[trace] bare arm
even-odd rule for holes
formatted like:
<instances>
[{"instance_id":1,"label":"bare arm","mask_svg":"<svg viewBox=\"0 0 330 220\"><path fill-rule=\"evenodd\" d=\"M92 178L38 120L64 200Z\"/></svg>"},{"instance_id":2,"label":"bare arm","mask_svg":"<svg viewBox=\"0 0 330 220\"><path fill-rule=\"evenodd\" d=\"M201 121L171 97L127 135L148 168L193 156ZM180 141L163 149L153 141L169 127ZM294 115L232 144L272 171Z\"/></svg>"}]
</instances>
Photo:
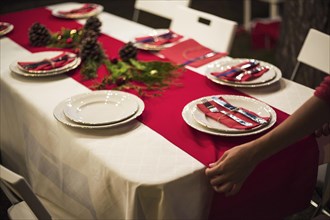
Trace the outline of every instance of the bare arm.
<instances>
[{"instance_id":1,"label":"bare arm","mask_svg":"<svg viewBox=\"0 0 330 220\"><path fill-rule=\"evenodd\" d=\"M330 105L321 99L313 96L301 106L298 110L282 123L271 131L257 139L252 141L235 147L225 152L223 156L214 164L210 164L210 168L205 169L206 174L210 179L210 181L216 191L225 193L229 195L235 194L239 191L245 180L250 174L258 163L283 149L289 145L312 133L326 122L330 122Z\"/></svg>"}]
</instances>

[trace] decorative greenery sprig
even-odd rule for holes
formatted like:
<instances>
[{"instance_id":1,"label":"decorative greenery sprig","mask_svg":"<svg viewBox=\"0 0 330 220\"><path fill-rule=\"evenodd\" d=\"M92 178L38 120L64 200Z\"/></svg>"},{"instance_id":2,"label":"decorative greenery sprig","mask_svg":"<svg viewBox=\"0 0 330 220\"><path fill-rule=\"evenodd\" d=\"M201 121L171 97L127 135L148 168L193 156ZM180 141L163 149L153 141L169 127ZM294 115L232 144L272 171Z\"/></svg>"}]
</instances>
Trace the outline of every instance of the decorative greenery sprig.
<instances>
[{"instance_id":1,"label":"decorative greenery sprig","mask_svg":"<svg viewBox=\"0 0 330 220\"><path fill-rule=\"evenodd\" d=\"M129 42L122 47L118 53L119 59L115 58L111 60L105 54L101 44L97 41L100 31L101 22L95 17L89 17L82 29L62 29L59 33L51 34L46 27L38 23L33 24L29 30L29 39L32 46L44 46L62 48L69 48L74 50L82 58L81 73L86 79L91 79L96 78L98 69L101 65L105 65L110 74L103 78L101 83L95 85L95 89L105 89L107 88L121 90L125 89L129 90L131 89L135 90L141 95L145 95L145 91L151 91L157 95L173 81L179 74L180 67L169 62L155 61L146 62L137 60L137 49L133 43Z\"/></svg>"},{"instance_id":2,"label":"decorative greenery sprig","mask_svg":"<svg viewBox=\"0 0 330 220\"><path fill-rule=\"evenodd\" d=\"M96 85L96 89L104 89L108 86L112 89L116 89L120 90L125 89L132 89L137 91L141 95L145 95L145 91L151 91L156 92L161 91L172 83L174 79L180 75L179 67L174 65L170 62L152 61L147 62L141 61L132 58L127 62L115 60L104 63L111 74L105 77L100 84Z\"/></svg>"}]
</instances>

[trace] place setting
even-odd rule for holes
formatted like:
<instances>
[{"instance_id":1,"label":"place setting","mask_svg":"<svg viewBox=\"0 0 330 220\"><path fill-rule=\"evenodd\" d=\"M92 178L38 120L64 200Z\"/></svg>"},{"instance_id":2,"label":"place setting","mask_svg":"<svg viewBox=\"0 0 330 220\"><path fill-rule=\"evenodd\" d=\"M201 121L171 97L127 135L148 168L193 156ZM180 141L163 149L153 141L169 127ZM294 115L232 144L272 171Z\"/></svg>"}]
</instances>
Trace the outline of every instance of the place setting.
<instances>
[{"instance_id":1,"label":"place setting","mask_svg":"<svg viewBox=\"0 0 330 220\"><path fill-rule=\"evenodd\" d=\"M281 79L282 73L280 69L273 65L269 63L262 61L254 59L239 58L235 58L235 59L220 61L211 64L207 67L206 74L207 78L214 82L218 84L234 87L241 87L250 88L266 86L270 85L276 82Z\"/></svg>"},{"instance_id":2,"label":"place setting","mask_svg":"<svg viewBox=\"0 0 330 220\"><path fill-rule=\"evenodd\" d=\"M200 98L192 101L185 106L182 112L182 117L187 124L193 128L202 132L214 135L232 137L253 135L264 131L272 127L276 121L276 112L271 107L264 103L255 99L243 96L231 95L214 95Z\"/></svg>"},{"instance_id":3,"label":"place setting","mask_svg":"<svg viewBox=\"0 0 330 220\"><path fill-rule=\"evenodd\" d=\"M92 3L86 3L82 4L66 5L53 10L52 11L52 15L56 17L68 19L79 19L86 18L97 15L103 11L103 6L98 4Z\"/></svg>"},{"instance_id":4,"label":"place setting","mask_svg":"<svg viewBox=\"0 0 330 220\"><path fill-rule=\"evenodd\" d=\"M66 99L59 103L54 109L53 114L56 119L67 126L88 129L101 129L114 127L128 123L142 114L144 110L144 102L138 97L132 94L123 91L105 90L99 90L91 92L76 95Z\"/></svg>"},{"instance_id":5,"label":"place setting","mask_svg":"<svg viewBox=\"0 0 330 220\"><path fill-rule=\"evenodd\" d=\"M142 50L151 51L159 51L172 46L181 41L184 37L181 35L171 30L167 29L156 29L146 33L137 35L132 41L133 42L135 47Z\"/></svg>"},{"instance_id":6,"label":"place setting","mask_svg":"<svg viewBox=\"0 0 330 220\"><path fill-rule=\"evenodd\" d=\"M81 58L75 54L70 52L58 51L47 51L41 52L34 53L25 57L20 58L11 63L9 67L11 71L19 75L29 77L44 77L57 75L65 73L74 69L78 67L81 62Z\"/></svg>"},{"instance_id":7,"label":"place setting","mask_svg":"<svg viewBox=\"0 0 330 220\"><path fill-rule=\"evenodd\" d=\"M216 60L222 58L228 54L224 52L218 52L211 49L202 45L193 39L189 38L181 41L174 45L168 48L162 50L158 53L176 64L182 66L190 66L196 68Z\"/></svg>"},{"instance_id":8,"label":"place setting","mask_svg":"<svg viewBox=\"0 0 330 220\"><path fill-rule=\"evenodd\" d=\"M0 22L0 37L5 35L9 33L14 29L14 25L7 22Z\"/></svg>"}]
</instances>

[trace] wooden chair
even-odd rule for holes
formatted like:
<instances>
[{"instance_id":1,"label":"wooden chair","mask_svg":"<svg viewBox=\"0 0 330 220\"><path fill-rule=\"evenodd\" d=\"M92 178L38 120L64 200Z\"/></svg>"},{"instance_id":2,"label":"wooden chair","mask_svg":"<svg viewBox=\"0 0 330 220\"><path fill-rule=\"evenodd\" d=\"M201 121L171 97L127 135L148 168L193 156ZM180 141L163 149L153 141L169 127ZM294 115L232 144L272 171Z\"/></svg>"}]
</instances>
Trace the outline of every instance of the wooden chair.
<instances>
[{"instance_id":1,"label":"wooden chair","mask_svg":"<svg viewBox=\"0 0 330 220\"><path fill-rule=\"evenodd\" d=\"M1 165L0 166L0 187L13 205L8 209L8 215L10 219L29 219L51 220L52 218L48 211L46 209L32 190L30 186L26 180L21 176L8 169Z\"/></svg>"},{"instance_id":2,"label":"wooden chair","mask_svg":"<svg viewBox=\"0 0 330 220\"><path fill-rule=\"evenodd\" d=\"M330 75L330 36L314 29L310 29L297 58L298 61L295 67L290 79L294 81L301 62L326 73Z\"/></svg>"},{"instance_id":3,"label":"wooden chair","mask_svg":"<svg viewBox=\"0 0 330 220\"><path fill-rule=\"evenodd\" d=\"M174 31L187 37L191 37L197 41L201 44L213 50L220 52L230 52L230 51L235 34L235 31L237 26L237 22L232 21L204 12L200 11L190 8L182 6L178 6L176 10L172 10L174 16L170 25L170 29Z\"/></svg>"},{"instance_id":4,"label":"wooden chair","mask_svg":"<svg viewBox=\"0 0 330 220\"><path fill-rule=\"evenodd\" d=\"M138 20L140 11L145 11L152 14L169 19L171 20L172 18L173 10L172 9L179 5L187 6L188 7L190 3L190 0L135 0L133 19L136 23Z\"/></svg>"}]
</instances>

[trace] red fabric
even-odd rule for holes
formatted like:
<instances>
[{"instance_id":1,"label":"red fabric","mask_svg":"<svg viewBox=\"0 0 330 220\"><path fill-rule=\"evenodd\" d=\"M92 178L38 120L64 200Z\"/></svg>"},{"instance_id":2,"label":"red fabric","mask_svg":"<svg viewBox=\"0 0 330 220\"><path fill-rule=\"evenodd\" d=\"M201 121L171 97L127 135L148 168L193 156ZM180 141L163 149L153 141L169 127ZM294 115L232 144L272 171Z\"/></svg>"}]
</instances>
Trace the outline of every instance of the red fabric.
<instances>
[{"instance_id":1,"label":"red fabric","mask_svg":"<svg viewBox=\"0 0 330 220\"><path fill-rule=\"evenodd\" d=\"M201 104L197 104L197 107L204 113L209 117L218 122L225 125L230 128L233 128L241 130L247 130L260 126L259 124L249 118L234 111L230 111L227 109L219 105L213 101L209 101L211 104L219 110L221 110L231 114L247 122L252 123L252 125L250 126L245 126L240 124L222 113L218 112L211 112L205 105ZM258 115L246 109L244 109L245 111L250 113L256 116L258 116ZM221 97L218 98L228 102L225 100ZM263 119L267 120L270 118L265 118Z\"/></svg>"},{"instance_id":2,"label":"red fabric","mask_svg":"<svg viewBox=\"0 0 330 220\"><path fill-rule=\"evenodd\" d=\"M144 44L156 45L158 45L157 46L166 44L175 42L183 38L183 36L176 33L172 31L169 31L169 33L157 35L155 36L145 36L137 37L134 39L138 42L147 40L151 42L148 42ZM163 36L164 34L165 36L165 37Z\"/></svg>"},{"instance_id":3,"label":"red fabric","mask_svg":"<svg viewBox=\"0 0 330 220\"><path fill-rule=\"evenodd\" d=\"M255 49L267 49L274 48L276 45L279 38L280 30L280 26L281 22L276 20L259 20L261 21L257 21L251 31L252 43L252 47Z\"/></svg>"},{"instance_id":4,"label":"red fabric","mask_svg":"<svg viewBox=\"0 0 330 220\"><path fill-rule=\"evenodd\" d=\"M51 58L46 58L43 60L42 60L35 62L18 62L18 65L23 69L27 71L31 71L31 70L35 71L46 70L50 70L59 68L64 66L70 63L76 59L76 57L67 57L66 59L66 56L68 56L64 51L63 53L55 57ZM35 67L34 65L35 63Z\"/></svg>"},{"instance_id":5,"label":"red fabric","mask_svg":"<svg viewBox=\"0 0 330 220\"><path fill-rule=\"evenodd\" d=\"M318 162L318 148L315 139L311 136L305 138L273 156L260 164L247 180L238 195L226 198L221 194L214 194L210 215L210 219L281 219L287 215L307 207L311 198L316 178ZM203 133L189 127L183 120L181 115L183 107L192 100L205 96L220 94L245 95L236 90L213 83L205 77L186 69L180 78L182 86L172 86L163 93L161 97L145 98L145 111L139 119L140 121L201 162L206 165L217 160L226 150L237 145L257 138L261 134L245 137L235 138L214 136ZM43 8L1 15L0 20L14 24L15 29L6 36L32 52L47 50L50 48L32 48L28 42L28 29L34 22L39 21L45 25L53 31L60 31L62 27L71 28L77 28L82 27L74 21L58 19L52 16L50 11ZM107 55L111 58L117 57L119 48L125 44L106 35L101 35L99 39L105 48ZM78 69L68 74L79 82L89 87L107 73L102 66L99 70L99 78L94 80L83 80ZM160 60L155 56L146 52L139 52L138 59L146 60ZM275 109L278 118L275 127L289 116L285 113ZM167 112L160 118L158 112Z\"/></svg>"},{"instance_id":6,"label":"red fabric","mask_svg":"<svg viewBox=\"0 0 330 220\"><path fill-rule=\"evenodd\" d=\"M328 103L330 104L330 76L326 76L323 81L316 89L314 93L314 95L322 99Z\"/></svg>"},{"instance_id":7,"label":"red fabric","mask_svg":"<svg viewBox=\"0 0 330 220\"><path fill-rule=\"evenodd\" d=\"M180 65L189 60L198 57L202 56L211 52L212 52L212 50L208 48L203 46L194 40L192 39L188 39L177 44L164 50L160 51L160 53L173 62ZM218 54L209 58L202 59L189 64L189 66L194 67L198 67L227 55L227 53L223 53L219 52Z\"/></svg>"}]
</instances>

